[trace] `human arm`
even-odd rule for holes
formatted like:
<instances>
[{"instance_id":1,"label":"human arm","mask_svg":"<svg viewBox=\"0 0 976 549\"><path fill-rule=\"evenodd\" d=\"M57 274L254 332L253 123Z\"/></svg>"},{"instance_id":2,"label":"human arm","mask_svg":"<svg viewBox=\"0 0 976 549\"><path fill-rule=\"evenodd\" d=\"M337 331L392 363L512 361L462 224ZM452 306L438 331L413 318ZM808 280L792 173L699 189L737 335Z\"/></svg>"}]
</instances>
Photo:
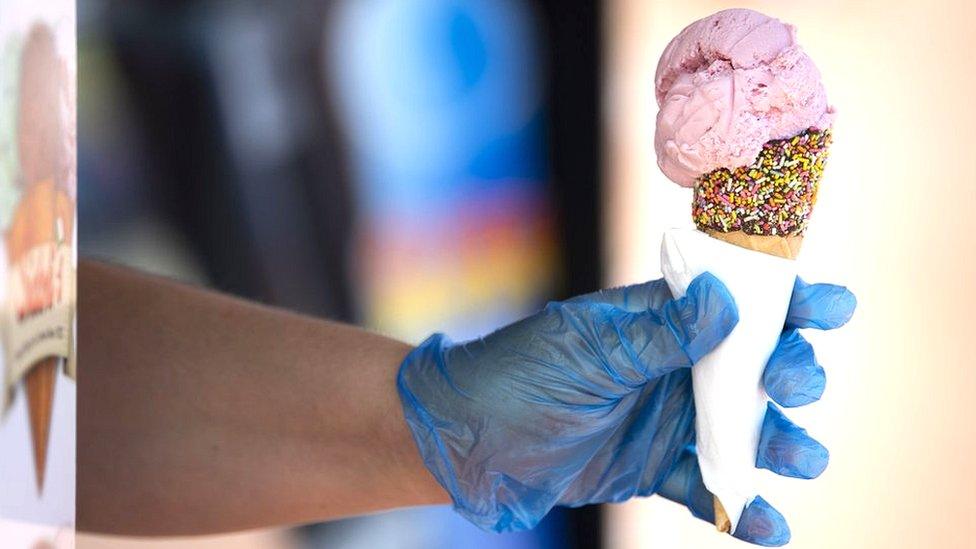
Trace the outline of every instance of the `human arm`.
<instances>
[{"instance_id":1,"label":"human arm","mask_svg":"<svg viewBox=\"0 0 976 549\"><path fill-rule=\"evenodd\" d=\"M734 302L719 280L704 274L676 301L662 280L596 293L555 304L481 339L457 345L438 335L411 351L405 345L352 328L285 313L134 273L83 262L79 279L81 372L79 419L79 527L90 530L146 534L189 534L321 520L409 505L452 502L458 511L484 528L509 531L531 527L554 506L616 501L657 493L688 506L696 516L708 520L710 497L701 484L693 451L693 409L689 369L726 336L738 320ZM826 466L826 450L786 419L767 422L757 465L790 476L813 478ZM824 373L803 346L785 336L767 368L766 390L785 407L819 398ZM853 312L853 296L838 286L827 292L808 292L799 282L790 316L821 327L839 327ZM785 522L774 508L757 504L744 512L737 537L768 544L782 540ZM825 310L836 317L825 323Z\"/></svg>"},{"instance_id":2,"label":"human arm","mask_svg":"<svg viewBox=\"0 0 976 549\"><path fill-rule=\"evenodd\" d=\"M329 519L411 505L444 503L450 500L423 465L411 439L395 388L397 369L410 346L354 327L285 312L129 270L81 259L78 276L78 525L81 530L133 535L201 534Z\"/></svg>"}]
</instances>

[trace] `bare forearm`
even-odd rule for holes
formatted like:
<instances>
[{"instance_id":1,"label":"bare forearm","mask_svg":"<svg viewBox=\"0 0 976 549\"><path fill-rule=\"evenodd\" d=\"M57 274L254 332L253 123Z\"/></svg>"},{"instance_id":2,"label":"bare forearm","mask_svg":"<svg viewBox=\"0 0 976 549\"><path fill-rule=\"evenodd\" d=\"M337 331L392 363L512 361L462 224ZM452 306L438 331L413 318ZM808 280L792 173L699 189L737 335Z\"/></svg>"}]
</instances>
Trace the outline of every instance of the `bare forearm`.
<instances>
[{"instance_id":1,"label":"bare forearm","mask_svg":"<svg viewBox=\"0 0 976 549\"><path fill-rule=\"evenodd\" d=\"M79 272L79 377L78 522L83 530L130 534L196 534L327 519L401 506L447 502L446 495L423 467L402 416L395 385L397 367L410 348L404 344L348 326L295 315L125 270L82 260Z\"/></svg>"}]
</instances>

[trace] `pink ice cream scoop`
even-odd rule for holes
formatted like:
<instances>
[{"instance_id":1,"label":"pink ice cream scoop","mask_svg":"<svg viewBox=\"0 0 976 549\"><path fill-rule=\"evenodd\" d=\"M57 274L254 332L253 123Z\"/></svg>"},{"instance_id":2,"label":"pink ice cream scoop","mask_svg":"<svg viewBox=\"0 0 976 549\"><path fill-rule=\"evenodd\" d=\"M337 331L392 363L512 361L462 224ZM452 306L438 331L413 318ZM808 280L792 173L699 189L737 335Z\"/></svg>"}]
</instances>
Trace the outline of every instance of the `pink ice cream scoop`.
<instances>
[{"instance_id":1,"label":"pink ice cream scoop","mask_svg":"<svg viewBox=\"0 0 976 549\"><path fill-rule=\"evenodd\" d=\"M791 137L809 128L827 129L833 122L833 108L828 104L818 69L795 41L795 27L752 10L729 9L696 21L687 27L670 42L659 61L655 78L655 90L659 109L655 138L658 165L667 176L681 186L692 187L697 177L721 167L734 168L752 164L766 141Z\"/></svg>"}]
</instances>

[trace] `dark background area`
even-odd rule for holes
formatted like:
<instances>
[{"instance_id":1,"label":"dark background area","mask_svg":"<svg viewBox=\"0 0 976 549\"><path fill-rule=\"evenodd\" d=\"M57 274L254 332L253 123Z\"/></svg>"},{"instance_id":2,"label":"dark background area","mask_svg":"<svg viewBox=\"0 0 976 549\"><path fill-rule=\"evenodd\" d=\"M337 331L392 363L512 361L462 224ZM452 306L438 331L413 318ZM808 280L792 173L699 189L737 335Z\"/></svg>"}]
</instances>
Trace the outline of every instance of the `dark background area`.
<instances>
[{"instance_id":1,"label":"dark background area","mask_svg":"<svg viewBox=\"0 0 976 549\"><path fill-rule=\"evenodd\" d=\"M351 235L362 221L356 206L364 191L354 173L342 115L337 112L323 55L323 37L334 2L301 0L286 3L249 0L234 2L125 0L79 1L79 180L80 253L157 272L277 306L354 323L362 322L360 294L352 263L356 253ZM601 286L600 214L601 152L600 103L601 11L599 2L540 0L524 3L538 27L546 119L543 139L548 169L544 190L552 212L556 262L550 292L536 300L563 299ZM489 538L492 547L599 547L602 533L599 507L555 510L533 536ZM342 522L303 529L300 535L311 546L326 546Z\"/></svg>"}]
</instances>

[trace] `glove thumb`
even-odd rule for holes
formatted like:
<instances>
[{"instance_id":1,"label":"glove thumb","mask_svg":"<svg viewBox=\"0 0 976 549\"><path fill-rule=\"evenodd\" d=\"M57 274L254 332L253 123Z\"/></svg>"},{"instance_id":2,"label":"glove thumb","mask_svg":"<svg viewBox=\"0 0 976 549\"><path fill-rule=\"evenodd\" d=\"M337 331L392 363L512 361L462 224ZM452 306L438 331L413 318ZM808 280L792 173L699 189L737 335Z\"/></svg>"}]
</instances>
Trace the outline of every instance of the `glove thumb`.
<instances>
[{"instance_id":1,"label":"glove thumb","mask_svg":"<svg viewBox=\"0 0 976 549\"><path fill-rule=\"evenodd\" d=\"M661 307L637 313L628 312L617 309L613 323L625 356L633 363L632 367L643 373L645 379L651 379L683 367L690 367L717 346L732 330L738 322L738 312L733 298L723 283L710 273L703 273L694 279L683 297L665 302Z\"/></svg>"}]
</instances>

